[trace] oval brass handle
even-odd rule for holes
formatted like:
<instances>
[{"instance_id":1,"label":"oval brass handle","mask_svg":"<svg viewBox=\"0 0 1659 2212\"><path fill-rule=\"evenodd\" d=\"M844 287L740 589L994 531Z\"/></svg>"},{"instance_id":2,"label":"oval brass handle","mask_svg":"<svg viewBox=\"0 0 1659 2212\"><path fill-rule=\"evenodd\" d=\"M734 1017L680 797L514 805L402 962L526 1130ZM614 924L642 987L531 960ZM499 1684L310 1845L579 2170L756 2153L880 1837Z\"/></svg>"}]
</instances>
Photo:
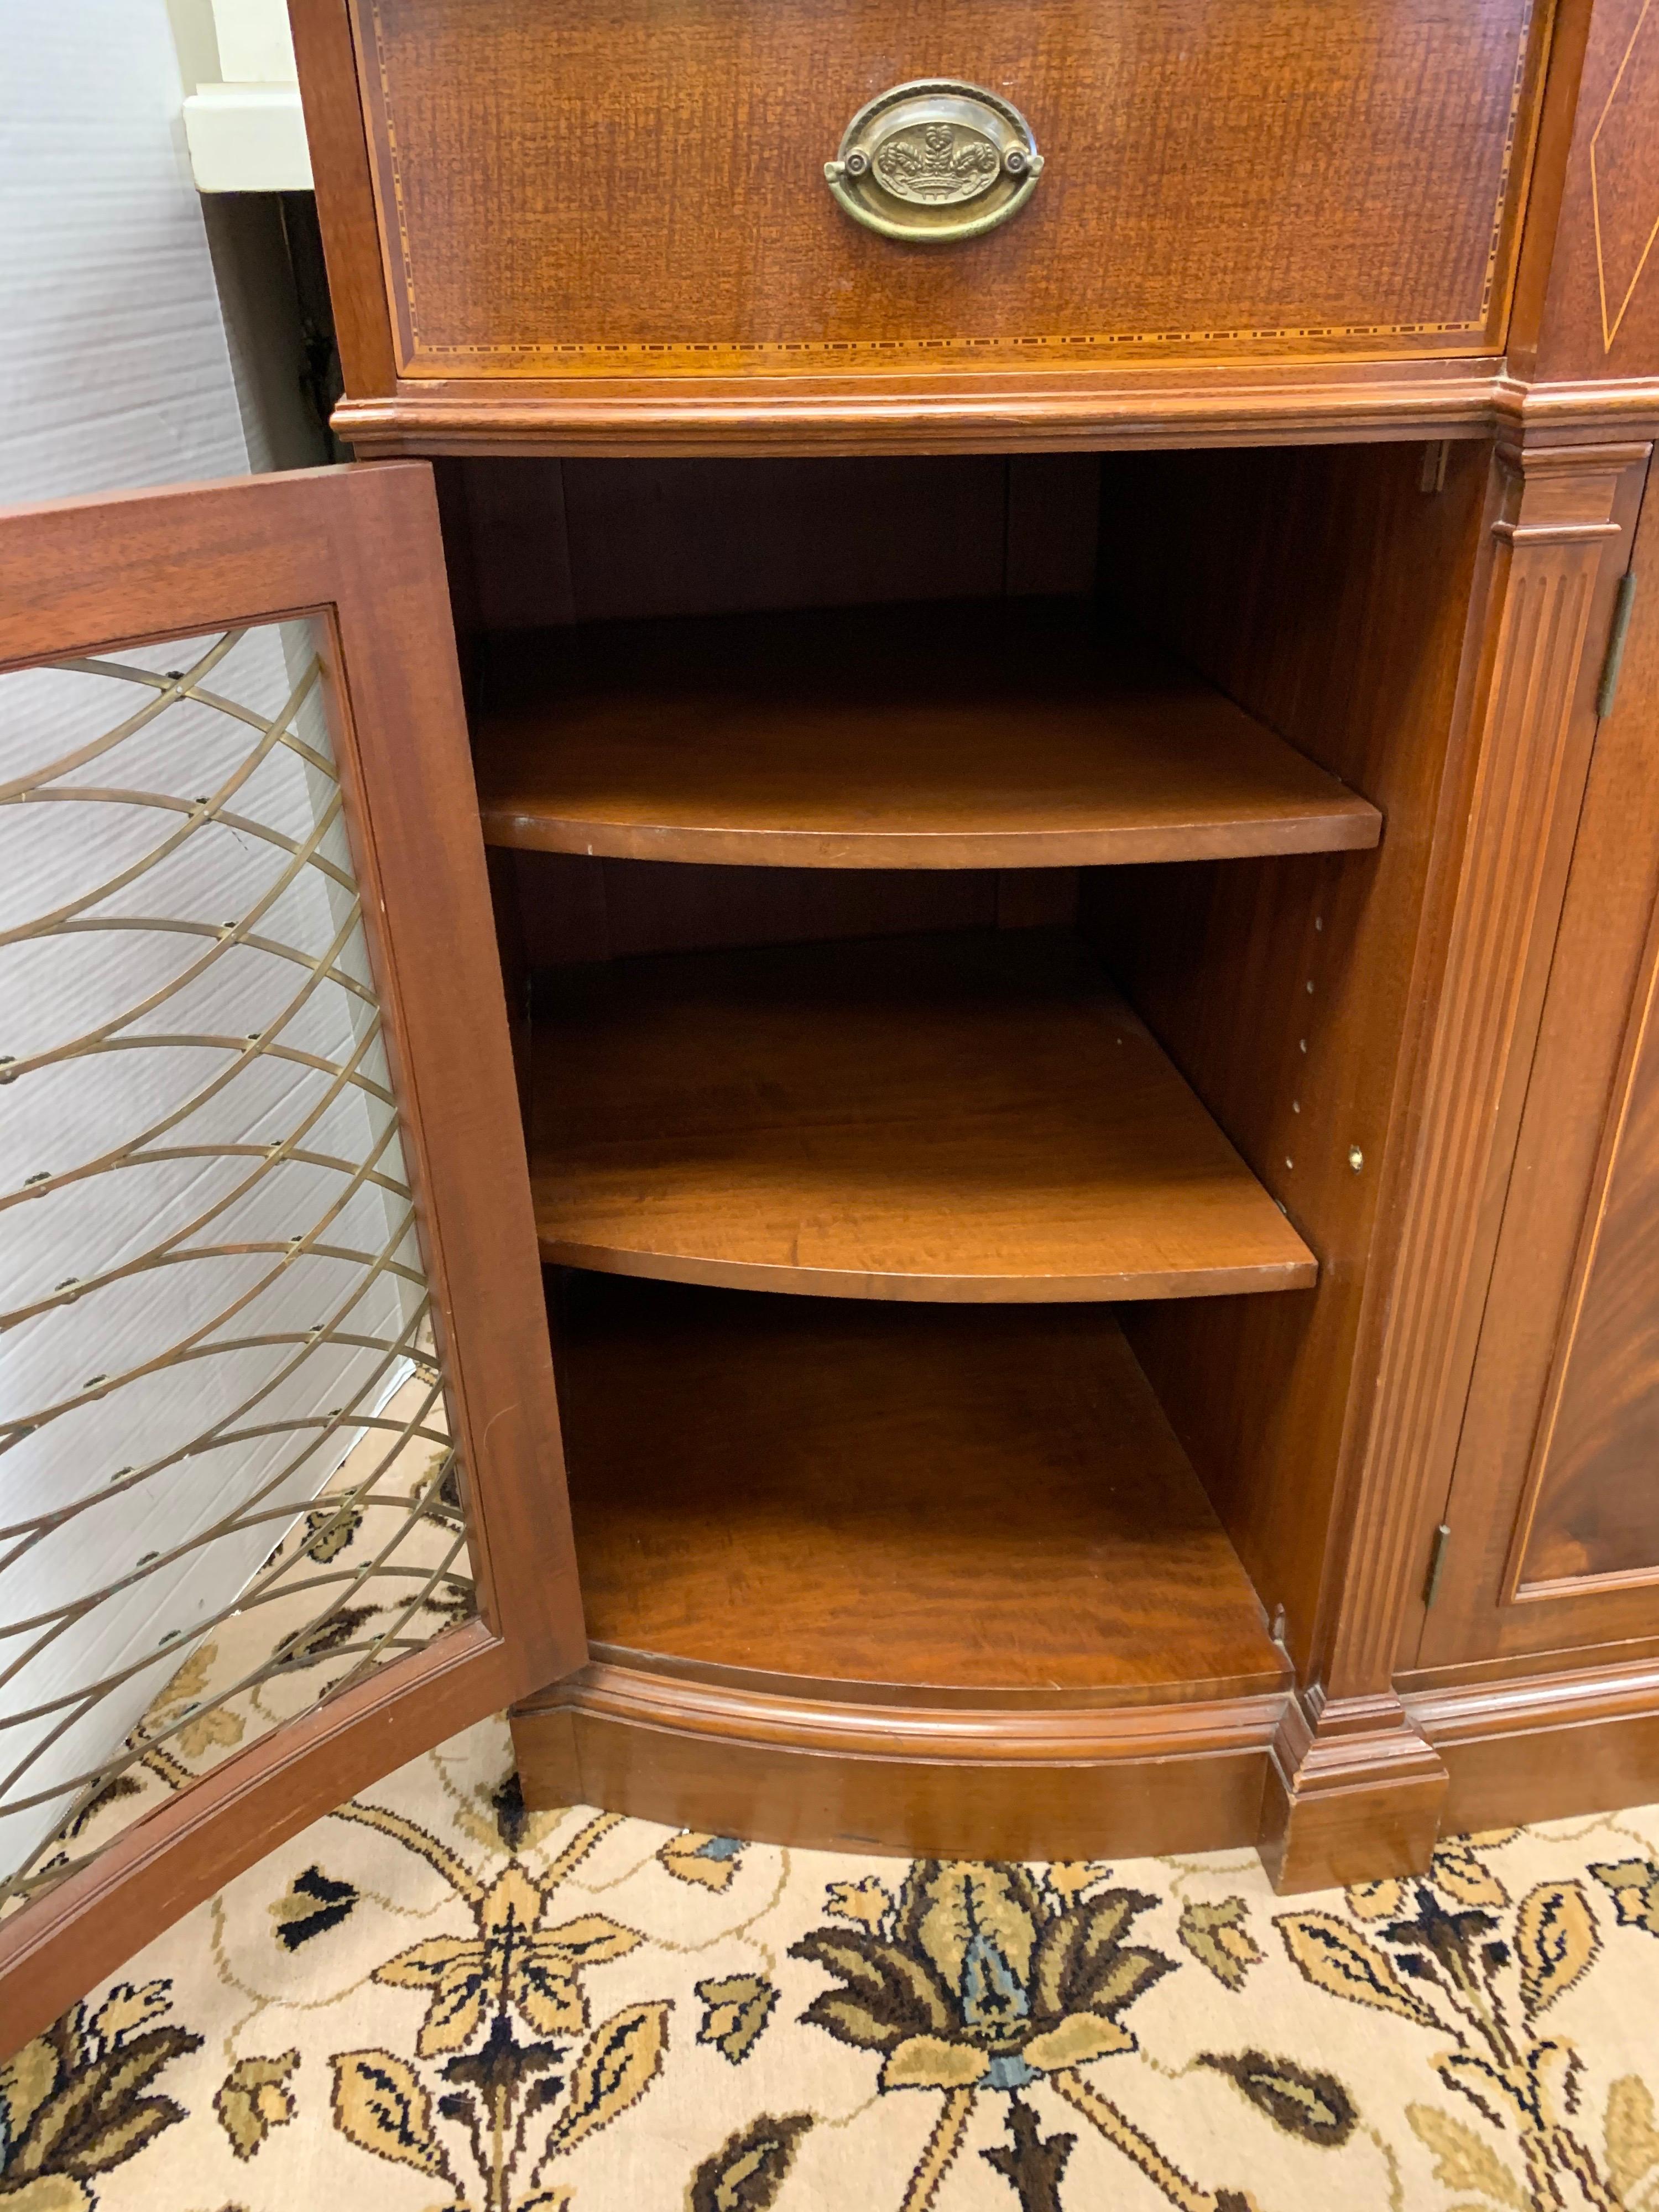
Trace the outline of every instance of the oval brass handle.
<instances>
[{"instance_id":1,"label":"oval brass handle","mask_svg":"<svg viewBox=\"0 0 1659 2212\"><path fill-rule=\"evenodd\" d=\"M854 115L843 134L836 157L823 167L827 182L838 204L856 221L889 237L913 242L945 243L975 237L1010 219L1028 200L1044 167L1029 125L1012 104L994 93L966 82L931 79L901 84L876 97Z\"/></svg>"}]
</instances>

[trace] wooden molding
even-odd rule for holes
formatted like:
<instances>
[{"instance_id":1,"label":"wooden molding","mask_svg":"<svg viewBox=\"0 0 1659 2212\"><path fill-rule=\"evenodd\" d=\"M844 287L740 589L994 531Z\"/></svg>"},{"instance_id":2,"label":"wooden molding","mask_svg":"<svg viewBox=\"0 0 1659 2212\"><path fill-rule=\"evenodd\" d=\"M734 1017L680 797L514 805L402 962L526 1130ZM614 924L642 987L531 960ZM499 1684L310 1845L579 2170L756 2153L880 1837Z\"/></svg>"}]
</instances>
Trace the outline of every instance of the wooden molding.
<instances>
[{"instance_id":1,"label":"wooden molding","mask_svg":"<svg viewBox=\"0 0 1659 2212\"><path fill-rule=\"evenodd\" d=\"M592 1802L650 1819L695 1827L732 1824L744 1836L789 1845L986 1859L1173 1850L1254 1842L1269 1741L1286 1702L1282 1692L1177 1705L1031 1710L837 1702L593 1664L513 1711L514 1735L527 1804Z\"/></svg>"},{"instance_id":2,"label":"wooden molding","mask_svg":"<svg viewBox=\"0 0 1659 2212\"><path fill-rule=\"evenodd\" d=\"M240 1750L116 1838L96 1858L0 1923L0 2063L34 2036L153 1937L277 1845L412 1757L498 1710L514 1686L507 1648L477 1620L459 1626Z\"/></svg>"},{"instance_id":3,"label":"wooden molding","mask_svg":"<svg viewBox=\"0 0 1659 2212\"><path fill-rule=\"evenodd\" d=\"M1333 1605L1318 1675L1337 1703L1386 1692L1408 1608L1424 1573L1422 1543L1431 1502L1444 1497L1472 1365L1484 1283L1492 1264L1505 1180L1594 726L1589 636L1616 572L1625 519L1620 501L1639 481L1645 447L1501 447L1501 503L1492 525L1496 554L1475 655L1474 779L1461 835L1449 933L1423 1055L1414 1147L1406 1167L1392 1304L1368 1428L1358 1450L1346 1577Z\"/></svg>"},{"instance_id":4,"label":"wooden molding","mask_svg":"<svg viewBox=\"0 0 1659 2212\"><path fill-rule=\"evenodd\" d=\"M1265 1747L1285 1706L1282 1692L1195 1702L1051 1708L908 1705L809 1698L591 1662L516 1711L566 1708L701 1736L786 1745L805 1751L891 1756L899 1749L929 1758L973 1758L1012 1763L1125 1759L1156 1755L1197 1755L1250 1746Z\"/></svg>"},{"instance_id":5,"label":"wooden molding","mask_svg":"<svg viewBox=\"0 0 1659 2212\"><path fill-rule=\"evenodd\" d=\"M1291 1699L1273 1739L1264 1794L1259 1848L1270 1880L1283 1894L1422 1871L1431 1856L1447 1787L1446 1768L1391 1692L1328 1704L1316 1690Z\"/></svg>"},{"instance_id":6,"label":"wooden molding","mask_svg":"<svg viewBox=\"0 0 1659 2212\"><path fill-rule=\"evenodd\" d=\"M1200 364L1177 371L841 379L445 380L439 386L416 380L353 392L336 408L332 427L363 456L473 454L662 456L890 452L933 453L1402 439L1629 428L1645 435L1659 418L1659 379L1527 385L1491 359L1343 368L1298 363L1267 374Z\"/></svg>"},{"instance_id":7,"label":"wooden molding","mask_svg":"<svg viewBox=\"0 0 1659 2212\"><path fill-rule=\"evenodd\" d=\"M435 391L407 381L386 397L348 396L334 411L333 428L361 453L665 455L866 452L960 453L1131 445L1251 442L1256 437L1480 435L1491 423L1498 364L1458 363L1451 377L1437 363L1418 374L1308 379L1291 371L1260 380L1199 372L1182 379L1115 374L847 380L570 380L566 385L454 378Z\"/></svg>"},{"instance_id":8,"label":"wooden molding","mask_svg":"<svg viewBox=\"0 0 1659 2212\"><path fill-rule=\"evenodd\" d=\"M1449 1777L1444 1824L1458 1831L1599 1812L1650 1800L1659 1793L1659 1660L1651 1652L1604 1667L1453 1685L1408 1692L1404 1702L1413 1723L1443 1760Z\"/></svg>"}]
</instances>

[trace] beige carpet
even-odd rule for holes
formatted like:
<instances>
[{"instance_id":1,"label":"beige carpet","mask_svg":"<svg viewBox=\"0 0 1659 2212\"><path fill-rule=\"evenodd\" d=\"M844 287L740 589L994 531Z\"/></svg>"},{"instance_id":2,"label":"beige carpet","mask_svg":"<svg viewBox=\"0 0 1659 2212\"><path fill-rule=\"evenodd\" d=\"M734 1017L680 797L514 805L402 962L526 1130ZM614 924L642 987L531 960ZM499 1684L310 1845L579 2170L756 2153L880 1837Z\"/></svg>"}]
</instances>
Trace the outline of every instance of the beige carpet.
<instances>
[{"instance_id":1,"label":"beige carpet","mask_svg":"<svg viewBox=\"0 0 1659 2212\"><path fill-rule=\"evenodd\" d=\"M1586 2205L1659 2212L1659 1808L1469 1838L1444 1847L1427 1882L1277 1900L1249 1855L1020 1868L838 1857L671 1832L581 1808L526 1818L510 1784L507 1732L494 1722L452 1741L285 1845L155 1943L0 2075L0 2212L286 2212L318 2206L345 2212L1145 2212L1340 2207L1343 2212L1498 2212Z\"/></svg>"}]
</instances>

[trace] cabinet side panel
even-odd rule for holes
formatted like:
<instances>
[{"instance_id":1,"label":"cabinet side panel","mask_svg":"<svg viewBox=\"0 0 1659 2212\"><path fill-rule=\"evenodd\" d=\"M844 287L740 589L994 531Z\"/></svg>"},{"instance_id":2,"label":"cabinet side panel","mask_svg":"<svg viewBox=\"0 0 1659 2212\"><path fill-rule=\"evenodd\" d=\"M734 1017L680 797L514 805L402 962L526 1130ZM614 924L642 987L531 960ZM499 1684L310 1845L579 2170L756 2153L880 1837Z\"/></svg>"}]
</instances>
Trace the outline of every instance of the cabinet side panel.
<instances>
[{"instance_id":1,"label":"cabinet side panel","mask_svg":"<svg viewBox=\"0 0 1659 2212\"><path fill-rule=\"evenodd\" d=\"M1360 1311L1377 1223L1379 1170L1390 1134L1411 1012L1409 988L1488 486L1487 448L1454 445L1441 459L1419 447L1326 449L1114 459L1105 465L1102 566L1104 586L1239 702L1383 809L1384 837L1375 853L1173 869L1093 872L1085 905L1103 954L1183 1073L1321 1258L1322 1282L1312 1293L1140 1310L1130 1337L1270 1610L1283 1603L1292 1651L1305 1655L1320 1586Z\"/></svg>"}]
</instances>

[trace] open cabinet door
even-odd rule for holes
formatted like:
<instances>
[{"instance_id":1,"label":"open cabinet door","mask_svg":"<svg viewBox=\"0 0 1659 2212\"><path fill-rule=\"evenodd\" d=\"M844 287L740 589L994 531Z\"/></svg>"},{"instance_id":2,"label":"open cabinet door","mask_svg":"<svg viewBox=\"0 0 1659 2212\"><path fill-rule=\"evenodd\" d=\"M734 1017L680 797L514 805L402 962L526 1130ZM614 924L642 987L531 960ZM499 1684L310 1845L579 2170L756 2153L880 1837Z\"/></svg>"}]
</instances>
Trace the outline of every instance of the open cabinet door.
<instances>
[{"instance_id":1,"label":"open cabinet door","mask_svg":"<svg viewBox=\"0 0 1659 2212\"><path fill-rule=\"evenodd\" d=\"M395 462L69 502L0 516L0 2043L9 2052L237 1870L394 1765L586 1660L520 1115L497 963L430 470Z\"/></svg>"}]
</instances>

